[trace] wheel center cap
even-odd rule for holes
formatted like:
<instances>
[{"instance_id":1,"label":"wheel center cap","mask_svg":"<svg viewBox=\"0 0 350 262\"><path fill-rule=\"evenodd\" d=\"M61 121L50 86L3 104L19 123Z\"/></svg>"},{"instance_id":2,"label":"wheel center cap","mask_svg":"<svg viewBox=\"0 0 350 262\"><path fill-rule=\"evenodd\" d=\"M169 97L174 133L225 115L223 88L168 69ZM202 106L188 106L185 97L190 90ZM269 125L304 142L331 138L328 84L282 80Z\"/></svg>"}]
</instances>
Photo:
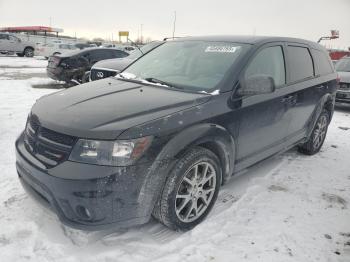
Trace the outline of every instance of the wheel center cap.
<instances>
[{"instance_id":1,"label":"wheel center cap","mask_svg":"<svg viewBox=\"0 0 350 262\"><path fill-rule=\"evenodd\" d=\"M199 187L194 187L192 190L192 195L198 197L199 195L200 197L202 193L202 189Z\"/></svg>"}]
</instances>

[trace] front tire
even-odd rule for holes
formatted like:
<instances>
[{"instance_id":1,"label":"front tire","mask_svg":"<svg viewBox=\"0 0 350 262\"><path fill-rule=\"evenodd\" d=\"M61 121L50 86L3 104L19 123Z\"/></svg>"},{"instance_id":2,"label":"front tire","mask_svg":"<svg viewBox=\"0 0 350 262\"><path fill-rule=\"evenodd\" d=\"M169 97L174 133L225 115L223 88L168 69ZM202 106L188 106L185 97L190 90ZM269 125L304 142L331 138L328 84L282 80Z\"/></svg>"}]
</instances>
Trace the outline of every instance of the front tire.
<instances>
[{"instance_id":1,"label":"front tire","mask_svg":"<svg viewBox=\"0 0 350 262\"><path fill-rule=\"evenodd\" d=\"M154 215L161 223L174 230L185 231L193 228L204 220L212 208L217 198L222 179L222 172L219 159L212 151L201 147L193 147L187 151L179 161L171 172L166 182L158 204L155 208Z\"/></svg>"},{"instance_id":2,"label":"front tire","mask_svg":"<svg viewBox=\"0 0 350 262\"><path fill-rule=\"evenodd\" d=\"M313 155L320 151L326 137L327 132L330 119L329 113L325 110L323 110L318 119L310 137L308 141L301 145L298 149L301 153L309 155Z\"/></svg>"}]
</instances>

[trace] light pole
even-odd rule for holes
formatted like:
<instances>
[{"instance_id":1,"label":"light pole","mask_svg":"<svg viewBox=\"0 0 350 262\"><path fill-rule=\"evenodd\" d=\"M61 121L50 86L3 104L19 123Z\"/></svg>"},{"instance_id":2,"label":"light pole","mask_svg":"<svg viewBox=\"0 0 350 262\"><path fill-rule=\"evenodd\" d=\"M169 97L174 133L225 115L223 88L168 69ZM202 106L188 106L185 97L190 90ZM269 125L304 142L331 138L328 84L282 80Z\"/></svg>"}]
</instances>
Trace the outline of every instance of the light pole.
<instances>
[{"instance_id":1,"label":"light pole","mask_svg":"<svg viewBox=\"0 0 350 262\"><path fill-rule=\"evenodd\" d=\"M176 11L174 11L174 17L173 30L173 40L175 35L176 21Z\"/></svg>"},{"instance_id":2,"label":"light pole","mask_svg":"<svg viewBox=\"0 0 350 262\"><path fill-rule=\"evenodd\" d=\"M143 44L143 24L141 24L140 32L141 34L141 44Z\"/></svg>"}]
</instances>

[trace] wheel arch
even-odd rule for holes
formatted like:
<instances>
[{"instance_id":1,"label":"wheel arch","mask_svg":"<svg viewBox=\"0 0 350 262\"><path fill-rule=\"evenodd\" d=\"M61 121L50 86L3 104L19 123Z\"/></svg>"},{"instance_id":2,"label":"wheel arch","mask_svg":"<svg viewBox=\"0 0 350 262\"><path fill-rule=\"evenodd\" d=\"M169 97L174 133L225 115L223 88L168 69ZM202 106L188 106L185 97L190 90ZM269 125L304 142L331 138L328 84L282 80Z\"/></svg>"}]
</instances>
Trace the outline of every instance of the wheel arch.
<instances>
[{"instance_id":1,"label":"wheel arch","mask_svg":"<svg viewBox=\"0 0 350 262\"><path fill-rule=\"evenodd\" d=\"M24 47L23 52L27 49L31 49L34 50L36 49L32 46L25 46L25 49Z\"/></svg>"},{"instance_id":2,"label":"wheel arch","mask_svg":"<svg viewBox=\"0 0 350 262\"><path fill-rule=\"evenodd\" d=\"M309 138L315 125L316 125L317 120L324 109L329 113L329 120L331 120L333 115L334 109L334 96L330 95L332 94L327 93L320 99L310 119L307 132L307 138Z\"/></svg>"},{"instance_id":3,"label":"wheel arch","mask_svg":"<svg viewBox=\"0 0 350 262\"><path fill-rule=\"evenodd\" d=\"M223 183L227 182L232 175L234 167L235 157L235 143L233 138L229 132L223 127L217 124L204 123L192 126L185 129L171 139L163 148L158 157L159 159L172 158L179 159L187 149L196 146L200 146L210 150L217 155L223 168L222 169L223 178L222 179Z\"/></svg>"}]
</instances>

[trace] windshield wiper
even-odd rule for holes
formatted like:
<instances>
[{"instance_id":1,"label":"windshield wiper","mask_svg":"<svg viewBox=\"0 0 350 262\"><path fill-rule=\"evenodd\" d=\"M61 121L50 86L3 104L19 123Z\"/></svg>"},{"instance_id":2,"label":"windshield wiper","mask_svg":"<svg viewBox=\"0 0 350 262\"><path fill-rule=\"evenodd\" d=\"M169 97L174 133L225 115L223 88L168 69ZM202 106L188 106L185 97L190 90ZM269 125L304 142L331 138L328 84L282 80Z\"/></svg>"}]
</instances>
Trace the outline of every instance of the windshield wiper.
<instances>
[{"instance_id":1,"label":"windshield wiper","mask_svg":"<svg viewBox=\"0 0 350 262\"><path fill-rule=\"evenodd\" d=\"M150 77L148 78L143 79L149 82L157 84L161 84L161 85L173 88L179 89L183 89L182 87L176 86L167 82L157 79L157 78Z\"/></svg>"}]
</instances>

